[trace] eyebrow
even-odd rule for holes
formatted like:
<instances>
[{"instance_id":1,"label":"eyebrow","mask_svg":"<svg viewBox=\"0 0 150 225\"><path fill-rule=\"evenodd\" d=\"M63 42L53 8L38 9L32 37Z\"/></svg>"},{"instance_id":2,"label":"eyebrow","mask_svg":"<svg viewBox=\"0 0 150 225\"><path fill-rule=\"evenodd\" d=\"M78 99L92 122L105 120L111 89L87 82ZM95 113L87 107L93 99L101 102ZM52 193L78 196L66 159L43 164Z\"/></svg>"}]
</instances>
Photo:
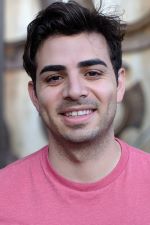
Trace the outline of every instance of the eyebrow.
<instances>
[{"instance_id":1,"label":"eyebrow","mask_svg":"<svg viewBox=\"0 0 150 225\"><path fill-rule=\"evenodd\" d=\"M48 65L44 67L40 72L40 74L45 73L43 72L54 71L61 71L66 69L66 67L62 65Z\"/></svg>"},{"instance_id":2,"label":"eyebrow","mask_svg":"<svg viewBox=\"0 0 150 225\"><path fill-rule=\"evenodd\" d=\"M78 63L78 67L84 67L96 65L102 65L106 67L107 67L107 64L103 61L99 59L89 59L91 60L86 60Z\"/></svg>"},{"instance_id":3,"label":"eyebrow","mask_svg":"<svg viewBox=\"0 0 150 225\"><path fill-rule=\"evenodd\" d=\"M86 67L96 65L102 65L106 67L107 67L107 64L103 61L99 59L92 59L88 60L82 61L77 64L78 68ZM56 71L61 71L66 70L66 67L63 65L48 65L44 67L40 72L40 74L45 73L43 72Z\"/></svg>"}]
</instances>

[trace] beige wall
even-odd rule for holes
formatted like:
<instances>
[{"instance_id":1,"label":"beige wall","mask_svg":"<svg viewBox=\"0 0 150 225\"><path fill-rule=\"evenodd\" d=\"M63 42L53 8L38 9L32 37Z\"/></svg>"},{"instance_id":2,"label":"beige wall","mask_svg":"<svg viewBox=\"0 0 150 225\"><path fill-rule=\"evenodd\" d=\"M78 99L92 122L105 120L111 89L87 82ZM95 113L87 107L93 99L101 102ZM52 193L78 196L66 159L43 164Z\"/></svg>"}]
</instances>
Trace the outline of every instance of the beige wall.
<instances>
[{"instance_id":1,"label":"beige wall","mask_svg":"<svg viewBox=\"0 0 150 225\"><path fill-rule=\"evenodd\" d=\"M4 1L5 11L5 40L8 41L12 41L21 40L25 38L26 36L26 28L28 24L34 17L39 10L40 8L40 1L36 0L16 0L14 1L10 0L6 0Z\"/></svg>"},{"instance_id":2,"label":"beige wall","mask_svg":"<svg viewBox=\"0 0 150 225\"><path fill-rule=\"evenodd\" d=\"M14 71L8 71L5 75L5 116L11 137L12 148L16 154L20 157L24 156L32 152L46 144L46 138L43 133L41 127L41 122L38 114L31 102L28 93L28 89L27 89L29 78L23 70L18 70Z\"/></svg>"}]
</instances>

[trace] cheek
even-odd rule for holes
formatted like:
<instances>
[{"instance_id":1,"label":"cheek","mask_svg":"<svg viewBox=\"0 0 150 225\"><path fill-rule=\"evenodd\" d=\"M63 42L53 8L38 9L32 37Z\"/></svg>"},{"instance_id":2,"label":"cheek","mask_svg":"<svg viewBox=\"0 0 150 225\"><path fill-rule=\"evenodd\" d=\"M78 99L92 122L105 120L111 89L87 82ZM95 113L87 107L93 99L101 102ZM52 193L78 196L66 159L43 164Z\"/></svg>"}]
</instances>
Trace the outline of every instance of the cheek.
<instances>
[{"instance_id":1,"label":"cheek","mask_svg":"<svg viewBox=\"0 0 150 225\"><path fill-rule=\"evenodd\" d=\"M110 101L112 101L112 99L117 99L117 90L114 86L113 83L107 83L107 84L104 82L99 85L96 85L95 90L94 88L94 93L97 98L102 102L106 102L106 103Z\"/></svg>"},{"instance_id":2,"label":"cheek","mask_svg":"<svg viewBox=\"0 0 150 225\"><path fill-rule=\"evenodd\" d=\"M39 101L39 109L42 114L44 111L48 113L48 114L52 114L55 113L56 109L60 102L62 97L61 97L62 95L60 89L55 87L56 88L46 87L48 88L44 87L46 88L40 90L39 93L38 97Z\"/></svg>"},{"instance_id":3,"label":"cheek","mask_svg":"<svg viewBox=\"0 0 150 225\"><path fill-rule=\"evenodd\" d=\"M44 90L43 91L42 90L38 96L39 103L40 107L42 107L46 108L49 107L47 108L51 107L50 108L54 105L55 101L55 97L56 99L54 92L50 91L52 92Z\"/></svg>"}]
</instances>

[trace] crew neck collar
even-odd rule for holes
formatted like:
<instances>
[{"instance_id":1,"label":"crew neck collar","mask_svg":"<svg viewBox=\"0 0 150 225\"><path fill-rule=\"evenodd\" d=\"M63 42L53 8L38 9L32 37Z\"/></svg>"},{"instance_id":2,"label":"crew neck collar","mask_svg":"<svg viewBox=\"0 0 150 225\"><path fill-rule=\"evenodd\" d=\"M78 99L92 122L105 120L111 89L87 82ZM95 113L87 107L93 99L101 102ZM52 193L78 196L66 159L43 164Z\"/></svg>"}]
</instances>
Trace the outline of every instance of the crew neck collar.
<instances>
[{"instance_id":1,"label":"crew neck collar","mask_svg":"<svg viewBox=\"0 0 150 225\"><path fill-rule=\"evenodd\" d=\"M103 188L111 183L121 174L125 167L128 161L129 155L129 151L126 143L118 139L115 140L119 143L121 150L121 154L120 159L117 164L116 166L108 175L96 182L88 183L80 183L72 181L58 174L51 165L48 158L48 145L44 150L42 156L42 165L45 173L50 182L54 182L58 184L63 185L64 187L72 189L83 192L92 191Z\"/></svg>"}]
</instances>

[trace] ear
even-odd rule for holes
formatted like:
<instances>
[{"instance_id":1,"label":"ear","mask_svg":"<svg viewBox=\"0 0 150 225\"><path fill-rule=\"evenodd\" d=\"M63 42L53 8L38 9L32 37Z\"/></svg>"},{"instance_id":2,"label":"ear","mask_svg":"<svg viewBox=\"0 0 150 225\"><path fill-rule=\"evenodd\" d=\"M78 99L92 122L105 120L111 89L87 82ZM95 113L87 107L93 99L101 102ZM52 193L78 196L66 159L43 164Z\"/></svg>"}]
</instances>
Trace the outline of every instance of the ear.
<instances>
[{"instance_id":1,"label":"ear","mask_svg":"<svg viewBox=\"0 0 150 225\"><path fill-rule=\"evenodd\" d=\"M124 68L120 68L118 72L118 78L117 93L117 103L121 102L123 98L125 91L125 69Z\"/></svg>"},{"instance_id":2,"label":"ear","mask_svg":"<svg viewBox=\"0 0 150 225\"><path fill-rule=\"evenodd\" d=\"M37 95L35 91L35 90L34 86L33 81L29 81L28 86L28 90L30 98L33 104L36 108L39 113L39 103Z\"/></svg>"}]
</instances>

